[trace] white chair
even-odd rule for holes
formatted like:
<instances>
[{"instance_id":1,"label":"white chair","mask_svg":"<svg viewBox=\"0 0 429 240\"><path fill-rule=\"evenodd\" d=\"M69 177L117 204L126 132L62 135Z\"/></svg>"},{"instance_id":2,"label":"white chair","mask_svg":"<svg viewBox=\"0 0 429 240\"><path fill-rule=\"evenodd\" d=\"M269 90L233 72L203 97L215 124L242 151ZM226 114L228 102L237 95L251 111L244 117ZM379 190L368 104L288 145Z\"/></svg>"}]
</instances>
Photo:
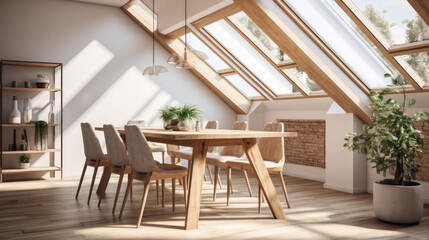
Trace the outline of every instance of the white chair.
<instances>
[{"instance_id":1,"label":"white chair","mask_svg":"<svg viewBox=\"0 0 429 240\"><path fill-rule=\"evenodd\" d=\"M119 175L119 179L116 193L113 207L112 214L114 214L116 208L117 202L120 192L123 178L124 174L128 174L130 181L131 177L131 169L128 164L128 155L126 147L122 139L117 131L114 126L106 123L103 127L106 144L107 152L108 153L107 158L109 162L110 173L114 173ZM100 196L98 206L100 206L103 198Z\"/></svg>"},{"instance_id":2,"label":"white chair","mask_svg":"<svg viewBox=\"0 0 429 240\"><path fill-rule=\"evenodd\" d=\"M281 183L284 195L288 208L290 208L290 204L288 199L287 192L282 172L285 160L284 143L284 137L279 137L277 138L261 138L258 143L258 147L260 151L266 167L269 173L274 173L278 175ZM233 169L251 171L253 172L253 169L250 164L247 158L239 158L235 159L231 159L226 162L228 169ZM267 123L265 127L264 126L264 131L284 132L284 123ZM259 187L258 209L260 213L261 207L261 203L263 196L262 197L260 186ZM227 201L229 201L229 188L228 191L227 196ZM228 174L229 181L232 175Z\"/></svg>"},{"instance_id":3,"label":"white chair","mask_svg":"<svg viewBox=\"0 0 429 240\"><path fill-rule=\"evenodd\" d=\"M137 224L137 228L139 228L143 214L151 180L164 180L168 178L176 179L177 178L182 178L184 182L183 186L185 202L185 209L186 207L186 197L187 185L186 183L187 169L183 167L169 164L156 164L149 145L141 130L136 126L130 125L132 126L125 126L125 130L128 150L129 162L132 172L131 171L132 178L128 183L119 218L121 218L124 210L133 180L134 179L139 180L144 182L144 190L139 218ZM172 187L173 191L173 211L175 204L175 187L174 183Z\"/></svg>"},{"instance_id":4,"label":"white chair","mask_svg":"<svg viewBox=\"0 0 429 240\"><path fill-rule=\"evenodd\" d=\"M89 204L91 197L93 188L99 166L108 167L109 163L106 156L103 152L99 141L91 124L87 123L81 123L81 127L84 147L84 151L86 158L85 162L75 197L77 199L79 194L84 177L87 167L87 166L94 167L94 170L91 183L90 190L87 203Z\"/></svg>"}]
</instances>

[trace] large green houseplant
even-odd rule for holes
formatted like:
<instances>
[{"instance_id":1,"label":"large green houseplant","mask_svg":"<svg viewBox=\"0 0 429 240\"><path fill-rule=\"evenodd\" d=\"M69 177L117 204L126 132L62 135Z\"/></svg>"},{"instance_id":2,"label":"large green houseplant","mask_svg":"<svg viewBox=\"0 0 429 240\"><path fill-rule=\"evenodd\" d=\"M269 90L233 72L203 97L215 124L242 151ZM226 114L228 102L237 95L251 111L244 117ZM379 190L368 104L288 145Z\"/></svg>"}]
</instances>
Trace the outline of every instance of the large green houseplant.
<instances>
[{"instance_id":1,"label":"large green houseplant","mask_svg":"<svg viewBox=\"0 0 429 240\"><path fill-rule=\"evenodd\" d=\"M407 110L417 102L413 98L407 102L404 84L398 78L392 78L393 83L402 87L403 99L402 104L390 98L384 99L389 92L398 91L391 89L386 89L380 92L371 91L371 97L373 101L370 105L373 115L370 123L364 125L362 133L349 133L345 140L344 146L351 150L356 150L361 153L367 155L367 160L375 164L375 169L378 174L382 173L385 178L388 172L394 172L394 179L386 179L374 183L374 209L376 214L380 219L391 222L400 223L410 223L419 221L423 212L423 201L420 183L410 181L415 179L415 175L419 170L420 166L413 161L415 157L422 152L423 136L422 132L414 128L413 122L423 121L427 122L429 117L429 112L419 112L412 115L407 114ZM405 206L398 206L400 201ZM391 77L387 73L384 77ZM415 196L411 195L415 192ZM411 209L415 206L415 210Z\"/></svg>"}]
</instances>

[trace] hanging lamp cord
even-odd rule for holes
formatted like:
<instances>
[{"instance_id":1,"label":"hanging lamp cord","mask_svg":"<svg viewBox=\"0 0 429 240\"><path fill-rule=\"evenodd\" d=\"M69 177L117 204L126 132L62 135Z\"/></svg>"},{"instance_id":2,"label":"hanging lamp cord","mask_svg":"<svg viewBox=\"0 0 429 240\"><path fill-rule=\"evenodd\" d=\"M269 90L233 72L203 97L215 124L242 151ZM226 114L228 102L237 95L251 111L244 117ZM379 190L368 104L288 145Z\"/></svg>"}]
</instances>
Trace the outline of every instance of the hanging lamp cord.
<instances>
[{"instance_id":1,"label":"hanging lamp cord","mask_svg":"<svg viewBox=\"0 0 429 240\"><path fill-rule=\"evenodd\" d=\"M154 20L155 12L154 14L155 10L155 0L153 0L153 9L152 7L153 15L153 23L152 27L153 27L152 31L153 29L152 34L152 41L153 49L152 48L153 52L152 50L153 56L153 66L155 65L154 46L155 48L154 43L154 37L155 29Z\"/></svg>"},{"instance_id":2,"label":"hanging lamp cord","mask_svg":"<svg viewBox=\"0 0 429 240\"><path fill-rule=\"evenodd\" d=\"M187 0L185 0L185 47L184 58L186 62L187 59Z\"/></svg>"}]
</instances>

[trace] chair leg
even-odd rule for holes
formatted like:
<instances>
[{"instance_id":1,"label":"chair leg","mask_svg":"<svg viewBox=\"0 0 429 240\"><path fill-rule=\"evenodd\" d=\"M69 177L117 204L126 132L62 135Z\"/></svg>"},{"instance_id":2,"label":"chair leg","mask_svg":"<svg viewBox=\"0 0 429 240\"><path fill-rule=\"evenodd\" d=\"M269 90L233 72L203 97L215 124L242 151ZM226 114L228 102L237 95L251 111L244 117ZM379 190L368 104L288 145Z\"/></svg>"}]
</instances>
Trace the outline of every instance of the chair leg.
<instances>
[{"instance_id":1,"label":"chair leg","mask_svg":"<svg viewBox=\"0 0 429 240\"><path fill-rule=\"evenodd\" d=\"M184 200L185 210L187 207L187 184L186 180L187 182L187 178L185 175L182 179L183 183L184 196Z\"/></svg>"},{"instance_id":2,"label":"chair leg","mask_svg":"<svg viewBox=\"0 0 429 240\"><path fill-rule=\"evenodd\" d=\"M245 180L248 190L250 197L254 197L253 196L251 189L251 188L248 177L247 172L248 171L244 170L242 171L244 176Z\"/></svg>"},{"instance_id":3,"label":"chair leg","mask_svg":"<svg viewBox=\"0 0 429 240\"><path fill-rule=\"evenodd\" d=\"M208 164L206 165L207 169L211 184L213 184L213 180L212 175L210 168L210 167Z\"/></svg>"},{"instance_id":4,"label":"chair leg","mask_svg":"<svg viewBox=\"0 0 429 240\"><path fill-rule=\"evenodd\" d=\"M131 184L130 191L130 202L132 199L132 194L133 196L132 192L133 194L133 188ZM132 174L128 174L128 182L132 181Z\"/></svg>"},{"instance_id":5,"label":"chair leg","mask_svg":"<svg viewBox=\"0 0 429 240\"><path fill-rule=\"evenodd\" d=\"M283 191L285 198L288 208L290 208L290 204L288 198L287 192L284 179L282 172L278 172L280 180L283 190Z\"/></svg>"},{"instance_id":6,"label":"chair leg","mask_svg":"<svg viewBox=\"0 0 429 240\"><path fill-rule=\"evenodd\" d=\"M214 183L213 198L213 202L215 202L216 198L217 184L219 177L219 167L215 166L215 171L214 175L215 173Z\"/></svg>"},{"instance_id":7,"label":"chair leg","mask_svg":"<svg viewBox=\"0 0 429 240\"><path fill-rule=\"evenodd\" d=\"M227 173L227 206L229 206L229 202L231 190L231 168L227 168L228 172Z\"/></svg>"},{"instance_id":8,"label":"chair leg","mask_svg":"<svg viewBox=\"0 0 429 240\"><path fill-rule=\"evenodd\" d=\"M94 171L91 183L90 190L87 203L88 205L90 202L92 192L96 177L100 161L101 160L97 160L96 163L94 170Z\"/></svg>"},{"instance_id":9,"label":"chair leg","mask_svg":"<svg viewBox=\"0 0 429 240\"><path fill-rule=\"evenodd\" d=\"M221 180L219 175L219 171L216 177L218 181L219 185L219 188L222 189L222 185Z\"/></svg>"},{"instance_id":10,"label":"chair leg","mask_svg":"<svg viewBox=\"0 0 429 240\"><path fill-rule=\"evenodd\" d=\"M84 177L87 167L86 160L83 168L81 176L78 187L77 192L75 196L75 199L77 199L80 191L81 187Z\"/></svg>"},{"instance_id":11,"label":"chair leg","mask_svg":"<svg viewBox=\"0 0 429 240\"><path fill-rule=\"evenodd\" d=\"M229 175L231 176L230 179L230 183L229 187L230 187L231 194L233 194L233 190L232 181L232 177L231 172Z\"/></svg>"},{"instance_id":12,"label":"chair leg","mask_svg":"<svg viewBox=\"0 0 429 240\"><path fill-rule=\"evenodd\" d=\"M136 228L139 228L141 223L141 220L142 218L145 205L150 186L150 175L144 182L144 192L142 200L140 213Z\"/></svg>"},{"instance_id":13,"label":"chair leg","mask_svg":"<svg viewBox=\"0 0 429 240\"><path fill-rule=\"evenodd\" d=\"M119 217L120 218L122 217L123 211L125 207L128 196L130 192L131 186L132 188L133 176L133 171L132 173L128 175L131 176L129 179L127 186L126 192L125 193L124 198L121 209Z\"/></svg>"},{"instance_id":14,"label":"chair leg","mask_svg":"<svg viewBox=\"0 0 429 240\"><path fill-rule=\"evenodd\" d=\"M261 188L259 184L258 185L258 213L261 213L261 209L262 193Z\"/></svg>"},{"instance_id":15,"label":"chair leg","mask_svg":"<svg viewBox=\"0 0 429 240\"><path fill-rule=\"evenodd\" d=\"M175 211L175 178L172 178L172 207L174 213Z\"/></svg>"},{"instance_id":16,"label":"chair leg","mask_svg":"<svg viewBox=\"0 0 429 240\"><path fill-rule=\"evenodd\" d=\"M155 204L159 205L159 180L156 180L156 201L157 203Z\"/></svg>"},{"instance_id":17,"label":"chair leg","mask_svg":"<svg viewBox=\"0 0 429 240\"><path fill-rule=\"evenodd\" d=\"M119 198L119 196L122 184L125 168L125 166L122 166L119 179L117 189L115 198L113 207L112 214L116 213L115 212L116 207L118 198Z\"/></svg>"},{"instance_id":18,"label":"chair leg","mask_svg":"<svg viewBox=\"0 0 429 240\"><path fill-rule=\"evenodd\" d=\"M165 205L165 180L161 180L161 199L162 207L166 206Z\"/></svg>"},{"instance_id":19,"label":"chair leg","mask_svg":"<svg viewBox=\"0 0 429 240\"><path fill-rule=\"evenodd\" d=\"M205 169L203 175L204 181L207 181Z\"/></svg>"},{"instance_id":20,"label":"chair leg","mask_svg":"<svg viewBox=\"0 0 429 240\"><path fill-rule=\"evenodd\" d=\"M165 164L165 151L162 151L162 163Z\"/></svg>"}]
</instances>

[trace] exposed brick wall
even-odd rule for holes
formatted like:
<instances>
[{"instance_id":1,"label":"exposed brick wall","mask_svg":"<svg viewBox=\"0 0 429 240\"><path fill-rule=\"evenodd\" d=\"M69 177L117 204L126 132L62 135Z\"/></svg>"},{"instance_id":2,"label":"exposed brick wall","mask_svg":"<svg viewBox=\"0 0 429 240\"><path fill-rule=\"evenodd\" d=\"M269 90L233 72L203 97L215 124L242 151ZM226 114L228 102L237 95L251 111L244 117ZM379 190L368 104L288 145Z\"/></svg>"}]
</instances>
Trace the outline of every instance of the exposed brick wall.
<instances>
[{"instance_id":1,"label":"exposed brick wall","mask_svg":"<svg viewBox=\"0 0 429 240\"><path fill-rule=\"evenodd\" d=\"M284 123L285 131L294 131L298 132L298 137L292 138L285 138L285 159L287 163L291 163L310 166L325 168L325 120L278 120Z\"/></svg>"},{"instance_id":2,"label":"exposed brick wall","mask_svg":"<svg viewBox=\"0 0 429 240\"><path fill-rule=\"evenodd\" d=\"M415 128L421 130L425 136L423 140L424 142L423 147L423 151L421 155L415 158L415 162L421 166L421 167L420 171L416 174L416 179L419 180L429 181L429 123L428 123L419 122L414 124Z\"/></svg>"}]
</instances>

